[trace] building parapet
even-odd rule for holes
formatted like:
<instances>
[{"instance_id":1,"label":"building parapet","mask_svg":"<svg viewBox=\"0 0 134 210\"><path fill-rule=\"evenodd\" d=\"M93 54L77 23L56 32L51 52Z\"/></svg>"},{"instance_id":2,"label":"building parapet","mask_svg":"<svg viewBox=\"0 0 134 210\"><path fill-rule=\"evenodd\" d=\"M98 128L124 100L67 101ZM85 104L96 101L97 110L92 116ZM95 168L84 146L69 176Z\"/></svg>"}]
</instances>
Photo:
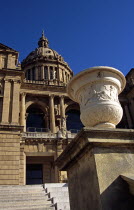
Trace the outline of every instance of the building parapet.
<instances>
[{"instance_id":1,"label":"building parapet","mask_svg":"<svg viewBox=\"0 0 134 210\"><path fill-rule=\"evenodd\" d=\"M55 85L58 86L65 86L67 85L63 82L56 80L44 80L40 81L36 80L28 80L24 79L23 82L29 84L39 84L43 85L41 84L45 85L49 85L52 86L50 85L55 86Z\"/></svg>"},{"instance_id":2,"label":"building parapet","mask_svg":"<svg viewBox=\"0 0 134 210\"><path fill-rule=\"evenodd\" d=\"M65 138L69 139L73 139L76 135L78 132L75 131L76 132L72 133L73 131L71 132L72 131L67 131L65 136L63 136L62 132L58 131L57 133L45 132L23 132L22 135L23 138L36 138L40 139L38 138L53 139L58 139L56 138L61 139L65 139Z\"/></svg>"}]
</instances>

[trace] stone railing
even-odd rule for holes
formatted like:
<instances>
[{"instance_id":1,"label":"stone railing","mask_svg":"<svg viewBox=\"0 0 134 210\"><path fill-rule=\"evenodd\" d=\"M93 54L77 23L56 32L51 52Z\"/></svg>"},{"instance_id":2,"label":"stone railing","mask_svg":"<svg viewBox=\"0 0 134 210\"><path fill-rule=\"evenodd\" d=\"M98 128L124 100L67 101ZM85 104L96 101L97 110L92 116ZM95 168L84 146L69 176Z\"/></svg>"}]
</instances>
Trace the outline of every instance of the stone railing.
<instances>
[{"instance_id":1,"label":"stone railing","mask_svg":"<svg viewBox=\"0 0 134 210\"><path fill-rule=\"evenodd\" d=\"M73 139L79 131L77 130L69 130L71 131L67 131L65 136L64 137L60 131L56 133L51 133L50 131L48 132L35 132L37 131L33 132L28 132L30 131L26 132L23 132L22 135L23 138L42 138L55 139L57 138L58 139L62 138Z\"/></svg>"},{"instance_id":2,"label":"stone railing","mask_svg":"<svg viewBox=\"0 0 134 210\"><path fill-rule=\"evenodd\" d=\"M42 84L47 86L48 85L49 85L56 86L54 85L59 86L66 86L66 84L60 81L56 80L45 80L41 81L35 80L28 80L24 79L23 82L26 83L30 84L28 83L33 84Z\"/></svg>"},{"instance_id":3,"label":"stone railing","mask_svg":"<svg viewBox=\"0 0 134 210\"><path fill-rule=\"evenodd\" d=\"M50 133L40 132L26 132L22 134L22 137L27 138L52 138L50 139L54 138L57 138L57 134Z\"/></svg>"}]
</instances>

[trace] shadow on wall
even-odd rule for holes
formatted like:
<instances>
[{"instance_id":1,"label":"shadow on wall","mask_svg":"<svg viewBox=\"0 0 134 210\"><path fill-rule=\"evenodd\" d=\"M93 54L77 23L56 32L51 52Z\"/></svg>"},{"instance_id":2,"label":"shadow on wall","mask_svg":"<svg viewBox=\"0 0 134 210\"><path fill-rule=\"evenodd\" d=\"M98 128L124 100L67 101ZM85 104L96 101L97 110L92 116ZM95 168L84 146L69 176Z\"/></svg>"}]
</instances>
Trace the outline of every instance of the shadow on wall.
<instances>
[{"instance_id":1,"label":"shadow on wall","mask_svg":"<svg viewBox=\"0 0 134 210\"><path fill-rule=\"evenodd\" d=\"M130 195L129 187L128 183L121 178L121 176L120 176L102 193L101 195L102 209L105 210L134 210L134 197L131 193Z\"/></svg>"}]
</instances>

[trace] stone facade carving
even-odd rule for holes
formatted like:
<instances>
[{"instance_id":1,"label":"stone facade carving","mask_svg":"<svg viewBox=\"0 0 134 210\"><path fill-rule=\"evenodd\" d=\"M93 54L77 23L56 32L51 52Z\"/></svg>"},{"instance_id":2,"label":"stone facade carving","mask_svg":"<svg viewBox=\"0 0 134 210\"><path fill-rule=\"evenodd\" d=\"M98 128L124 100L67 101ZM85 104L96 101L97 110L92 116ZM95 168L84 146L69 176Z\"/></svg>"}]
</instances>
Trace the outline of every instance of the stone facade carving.
<instances>
[{"instance_id":1,"label":"stone facade carving","mask_svg":"<svg viewBox=\"0 0 134 210\"><path fill-rule=\"evenodd\" d=\"M83 88L83 90L81 94L79 96L79 100L81 103L80 105L84 107L85 106L86 106L90 103L96 102L98 101L102 101L106 100L111 101L115 101L119 103L118 96L118 92L117 88L113 85L105 84L103 83L99 84L94 83L94 84L89 85L89 87Z\"/></svg>"}]
</instances>

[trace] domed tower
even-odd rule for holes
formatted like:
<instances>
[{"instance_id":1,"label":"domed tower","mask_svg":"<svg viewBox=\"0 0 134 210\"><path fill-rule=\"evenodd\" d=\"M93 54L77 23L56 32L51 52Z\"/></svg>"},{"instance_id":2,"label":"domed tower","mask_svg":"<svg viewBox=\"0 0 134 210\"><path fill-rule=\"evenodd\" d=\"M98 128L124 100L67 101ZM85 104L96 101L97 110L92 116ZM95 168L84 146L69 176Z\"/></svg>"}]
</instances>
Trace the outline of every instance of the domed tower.
<instances>
[{"instance_id":1,"label":"domed tower","mask_svg":"<svg viewBox=\"0 0 134 210\"><path fill-rule=\"evenodd\" d=\"M38 42L38 48L37 48L28 55L22 62L22 68L25 72L25 80L29 81L30 84L33 81L37 83L39 82L44 84L47 85L66 86L66 85L73 75L73 73L69 66L68 65L64 60L62 56L60 55L54 50L50 48L49 49L49 44L48 39L44 36L44 32L43 32L41 37Z\"/></svg>"},{"instance_id":2,"label":"domed tower","mask_svg":"<svg viewBox=\"0 0 134 210\"><path fill-rule=\"evenodd\" d=\"M39 169L43 175L43 177L37 177L37 181L36 184L48 182L57 182L61 181L66 180L66 174L64 173L58 172L54 165L54 159L56 159L66 146L71 139L75 134L69 130L76 129L80 129L77 127L79 120L79 109L78 105L69 98L66 90L66 86L69 81L73 75L72 71L61 55L60 55L53 49L49 48L47 39L42 32L42 35L38 42L38 47L33 51L23 60L22 65L22 70L24 74L22 78L20 94L20 124L23 128L23 143L26 142L21 146L25 145L22 151L27 154L26 161L26 165L34 168L27 168L26 171L27 176L33 170L34 172L35 163L40 164L42 168ZM26 183L33 183L33 179L35 182L35 177L27 177L26 179ZM22 177L22 183L24 183L24 179ZM75 129L74 124L76 127Z\"/></svg>"},{"instance_id":3,"label":"domed tower","mask_svg":"<svg viewBox=\"0 0 134 210\"><path fill-rule=\"evenodd\" d=\"M22 108L20 112L20 119L21 125L24 127L24 131L30 132L31 131L49 132L53 133L62 132L62 135L66 136L66 130L74 129L70 124L71 121L66 123L68 114L70 115L70 113L65 114L73 107L69 105L75 103L70 100L66 91L66 86L69 81L73 75L72 71L61 55L60 55L53 49L49 48L49 44L48 39L44 36L43 32L42 35L38 42L38 47L27 56L22 62L22 69L24 73L24 77L21 86L21 106ZM24 104L25 107L23 111ZM72 118L67 119L73 119Z\"/></svg>"}]
</instances>

